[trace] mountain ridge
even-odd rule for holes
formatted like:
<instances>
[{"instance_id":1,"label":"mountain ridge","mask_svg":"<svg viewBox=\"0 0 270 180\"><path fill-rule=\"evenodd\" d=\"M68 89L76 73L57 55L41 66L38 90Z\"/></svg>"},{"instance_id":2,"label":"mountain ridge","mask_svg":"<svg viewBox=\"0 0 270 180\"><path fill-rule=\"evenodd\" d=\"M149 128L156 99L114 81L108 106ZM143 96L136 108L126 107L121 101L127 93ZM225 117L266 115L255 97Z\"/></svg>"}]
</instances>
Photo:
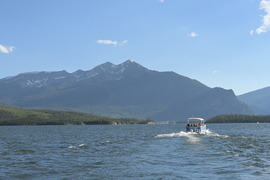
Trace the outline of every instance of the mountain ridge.
<instances>
[{"instance_id":1,"label":"mountain ridge","mask_svg":"<svg viewBox=\"0 0 270 180\"><path fill-rule=\"evenodd\" d=\"M270 114L270 86L268 87L267 87L250 92L243 94L238 96L238 99L252 107L256 113L257 114L264 114L262 115Z\"/></svg>"},{"instance_id":2,"label":"mountain ridge","mask_svg":"<svg viewBox=\"0 0 270 180\"><path fill-rule=\"evenodd\" d=\"M134 66L138 67L140 71L151 71L132 60L128 60L118 65L116 65L110 62L107 62L93 68L94 69L83 71L85 70L80 70L80 69L74 72L70 73L64 70L60 71L38 71L21 73L15 76L11 76L1 79L0 80L1 81L6 81L6 83L12 82L25 79L26 83L25 81L23 85L25 87L29 86L32 87L41 87L45 85L48 83L57 81L57 80L69 78L74 81L79 81L92 78L97 80L101 77L96 77L99 76L104 76L100 78L104 81L115 80L119 80L123 77L120 76L123 75L127 70L132 71L132 67L134 70ZM104 75L105 73L106 77L105 79Z\"/></svg>"},{"instance_id":3,"label":"mountain ridge","mask_svg":"<svg viewBox=\"0 0 270 180\"><path fill-rule=\"evenodd\" d=\"M178 120L186 118L191 115L201 116L207 118L226 112L230 113L245 112L251 115L252 111L242 103L236 99L234 93L227 93L227 90L214 90L198 81L178 74L170 71L166 72L161 72L150 70L132 60L128 60L120 64L116 65L110 62L106 62L87 71L80 70L70 73L65 71L45 72L23 73L13 77L5 78L0 80L0 88L2 92L0 95L0 103L25 108L36 108L41 109L46 108L60 110L69 110L115 117L124 117L156 119L166 121L167 119L174 120ZM201 100L205 102L201 106L195 105ZM224 101L218 100L222 96ZM220 107L214 111L214 107ZM235 107L236 111L230 107ZM214 104L211 108L210 104Z\"/></svg>"}]
</instances>

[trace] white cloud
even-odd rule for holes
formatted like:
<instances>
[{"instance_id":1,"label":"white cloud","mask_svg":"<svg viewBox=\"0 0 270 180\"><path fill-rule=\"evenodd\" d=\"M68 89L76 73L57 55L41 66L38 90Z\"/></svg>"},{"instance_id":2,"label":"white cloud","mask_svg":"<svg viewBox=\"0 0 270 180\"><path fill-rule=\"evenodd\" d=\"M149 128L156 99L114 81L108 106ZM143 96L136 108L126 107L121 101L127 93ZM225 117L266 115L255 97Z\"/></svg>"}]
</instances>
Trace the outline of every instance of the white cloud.
<instances>
[{"instance_id":1,"label":"white cloud","mask_svg":"<svg viewBox=\"0 0 270 180\"><path fill-rule=\"evenodd\" d=\"M265 14L267 15L263 16L262 25L258 28L257 28L255 32L257 33L258 34L265 33L270 30L270 1L266 0L261 0L260 5L260 9L262 9L267 13ZM251 33L251 36L254 32L255 31L251 31L250 35Z\"/></svg>"},{"instance_id":2,"label":"white cloud","mask_svg":"<svg viewBox=\"0 0 270 180\"><path fill-rule=\"evenodd\" d=\"M166 1L164 0L160 0L161 3L164 3Z\"/></svg>"},{"instance_id":3,"label":"white cloud","mask_svg":"<svg viewBox=\"0 0 270 180\"><path fill-rule=\"evenodd\" d=\"M120 42L116 41L108 40L97 40L96 42L100 44L113 45L115 46L120 45L121 46L128 43L128 41L126 40Z\"/></svg>"},{"instance_id":4,"label":"white cloud","mask_svg":"<svg viewBox=\"0 0 270 180\"><path fill-rule=\"evenodd\" d=\"M107 40L100 40L96 41L97 43L102 44L108 44L117 45L117 41Z\"/></svg>"},{"instance_id":5,"label":"white cloud","mask_svg":"<svg viewBox=\"0 0 270 180\"><path fill-rule=\"evenodd\" d=\"M16 47L10 46L4 46L0 44L0 53L4 53L7 54L13 52L13 51L15 48Z\"/></svg>"},{"instance_id":6,"label":"white cloud","mask_svg":"<svg viewBox=\"0 0 270 180\"><path fill-rule=\"evenodd\" d=\"M188 36L193 37L193 38L198 36L198 34L194 32L190 32L192 33L188 34Z\"/></svg>"}]
</instances>

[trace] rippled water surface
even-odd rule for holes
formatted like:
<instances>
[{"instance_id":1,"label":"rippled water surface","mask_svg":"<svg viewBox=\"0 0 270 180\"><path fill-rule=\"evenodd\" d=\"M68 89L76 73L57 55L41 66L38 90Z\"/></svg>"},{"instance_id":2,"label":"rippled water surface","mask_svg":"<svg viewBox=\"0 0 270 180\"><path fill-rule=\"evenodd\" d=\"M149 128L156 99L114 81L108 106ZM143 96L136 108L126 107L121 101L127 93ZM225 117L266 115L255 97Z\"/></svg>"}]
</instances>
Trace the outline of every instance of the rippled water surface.
<instances>
[{"instance_id":1,"label":"rippled water surface","mask_svg":"<svg viewBox=\"0 0 270 180\"><path fill-rule=\"evenodd\" d=\"M184 132L184 124L169 125L132 125L110 126L26 126L0 127L1 136L0 137L0 179L114 179L241 179L245 180L260 179L270 179L270 124L208 124L208 131L204 134L193 134Z\"/></svg>"}]
</instances>

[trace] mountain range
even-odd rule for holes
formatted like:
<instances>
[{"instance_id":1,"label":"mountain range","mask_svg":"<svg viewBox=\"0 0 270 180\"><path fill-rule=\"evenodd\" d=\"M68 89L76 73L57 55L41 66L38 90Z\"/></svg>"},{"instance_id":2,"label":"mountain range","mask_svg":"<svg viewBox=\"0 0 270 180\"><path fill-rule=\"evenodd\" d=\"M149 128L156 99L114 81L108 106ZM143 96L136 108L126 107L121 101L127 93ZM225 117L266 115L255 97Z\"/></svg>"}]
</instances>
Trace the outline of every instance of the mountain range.
<instances>
[{"instance_id":1,"label":"mountain range","mask_svg":"<svg viewBox=\"0 0 270 180\"><path fill-rule=\"evenodd\" d=\"M247 105L238 99L232 90L227 90L220 88L211 88L203 84L198 81L178 74L174 72L161 72L150 70L132 60L128 60L118 65L107 62L87 71L79 70L73 73L69 73L65 71L51 72L39 72L23 73L16 76L4 78L0 80L0 104L26 108L62 110L67 110L90 113L98 115L116 117L131 117L156 120L157 121L177 121L196 116L204 118L209 118L221 114L253 114L253 110Z\"/></svg>"},{"instance_id":2,"label":"mountain range","mask_svg":"<svg viewBox=\"0 0 270 180\"><path fill-rule=\"evenodd\" d=\"M270 87L265 87L265 88L254 91L238 96L238 99L250 106L256 114L265 115L267 114L268 116L270 113Z\"/></svg>"}]
</instances>

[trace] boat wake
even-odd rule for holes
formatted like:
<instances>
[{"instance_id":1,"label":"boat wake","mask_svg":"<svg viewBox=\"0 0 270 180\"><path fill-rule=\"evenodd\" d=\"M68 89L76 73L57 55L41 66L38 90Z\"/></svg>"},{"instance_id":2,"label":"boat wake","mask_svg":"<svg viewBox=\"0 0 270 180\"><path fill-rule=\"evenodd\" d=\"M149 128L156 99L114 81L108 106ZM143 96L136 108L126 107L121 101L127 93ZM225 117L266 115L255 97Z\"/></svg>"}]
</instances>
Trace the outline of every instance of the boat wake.
<instances>
[{"instance_id":1,"label":"boat wake","mask_svg":"<svg viewBox=\"0 0 270 180\"><path fill-rule=\"evenodd\" d=\"M79 149L84 148L88 145L84 144L80 144L79 146L70 146L67 148L72 149Z\"/></svg>"},{"instance_id":2,"label":"boat wake","mask_svg":"<svg viewBox=\"0 0 270 180\"><path fill-rule=\"evenodd\" d=\"M198 144L196 143L200 142L200 138L195 135L199 134L195 132L186 132L180 131L179 133L163 134L157 135L156 138L169 138L174 137L172 138L177 137L187 137L189 142L194 143Z\"/></svg>"},{"instance_id":3,"label":"boat wake","mask_svg":"<svg viewBox=\"0 0 270 180\"><path fill-rule=\"evenodd\" d=\"M203 135L215 137L226 138L230 137L226 135L221 135L210 131L210 130L207 129L206 131L197 133L198 132L187 132L181 131L178 133L164 134L160 134L154 137L157 138L165 138L180 137L189 137L193 136L194 138L194 135Z\"/></svg>"},{"instance_id":4,"label":"boat wake","mask_svg":"<svg viewBox=\"0 0 270 180\"><path fill-rule=\"evenodd\" d=\"M223 138L227 138L230 136L226 135L221 135L217 133L211 132L208 128L203 134L207 135L208 136L216 137Z\"/></svg>"}]
</instances>

